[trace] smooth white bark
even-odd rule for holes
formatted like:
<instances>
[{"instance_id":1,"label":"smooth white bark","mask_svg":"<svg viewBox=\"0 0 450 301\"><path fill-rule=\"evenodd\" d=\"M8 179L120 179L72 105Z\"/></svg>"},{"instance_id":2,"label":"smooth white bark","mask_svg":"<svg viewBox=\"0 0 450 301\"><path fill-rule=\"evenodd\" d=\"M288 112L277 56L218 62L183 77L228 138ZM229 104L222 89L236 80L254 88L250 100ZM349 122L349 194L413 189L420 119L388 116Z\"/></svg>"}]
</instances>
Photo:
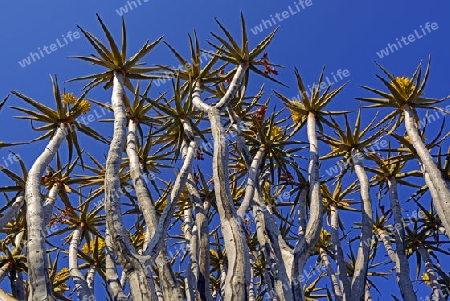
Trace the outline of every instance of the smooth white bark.
<instances>
[{"instance_id":1,"label":"smooth white bark","mask_svg":"<svg viewBox=\"0 0 450 301\"><path fill-rule=\"evenodd\" d=\"M149 190L141 166L137 148L137 122L133 119L128 120L128 128L126 149L127 155L129 159L130 175L136 194L138 200L139 206L142 211L145 222L147 226L145 241L143 249L144 253L156 230L158 223L155 207L154 207L149 194ZM163 295L171 300L183 300L183 294L174 274L172 267L169 261L165 260L168 256L165 248L161 248L156 260L157 267L160 272L160 276Z\"/></svg>"},{"instance_id":2,"label":"smooth white bark","mask_svg":"<svg viewBox=\"0 0 450 301\"><path fill-rule=\"evenodd\" d=\"M356 259L354 272L351 284L351 294L352 292L351 301L360 301L365 295L368 265L370 249L372 237L373 220L372 203L370 195L369 181L363 165L363 159L364 155L361 151L354 149L351 154L354 169L360 184L360 192L362 203L362 225L361 236Z\"/></svg>"},{"instance_id":3,"label":"smooth white bark","mask_svg":"<svg viewBox=\"0 0 450 301\"><path fill-rule=\"evenodd\" d=\"M81 228L79 227L73 231L71 240L69 248L69 273L75 285L77 292L78 298L81 300L93 300L94 296L88 285L84 276L79 269L78 264L78 255L77 253L81 235Z\"/></svg>"},{"instance_id":4,"label":"smooth white bark","mask_svg":"<svg viewBox=\"0 0 450 301\"><path fill-rule=\"evenodd\" d=\"M450 225L450 192L448 189L440 171L424 144L416 126L414 118L414 109L408 106L404 108L405 119L404 120L406 131L410 138L410 141L417 153L422 163L426 173L428 174L434 187L434 189L437 194L437 198L433 198L437 212L444 225L448 234L450 232L450 228L446 228Z\"/></svg>"},{"instance_id":5,"label":"smooth white bark","mask_svg":"<svg viewBox=\"0 0 450 301\"><path fill-rule=\"evenodd\" d=\"M111 238L108 230L106 230L105 239L106 248L105 249L105 262L106 270L105 274L110 291L114 301L123 301L127 300L127 298L123 291L123 287L120 282L117 272L115 258L114 250L112 246Z\"/></svg>"},{"instance_id":6,"label":"smooth white bark","mask_svg":"<svg viewBox=\"0 0 450 301\"><path fill-rule=\"evenodd\" d=\"M416 295L414 291L410 277L410 269L408 260L405 249L405 238L404 221L403 221L400 203L398 195L397 183L395 178L388 178L390 204L394 219L394 233L396 249L395 255L396 259L395 261L396 265L396 277L403 299L406 300L416 301L417 299Z\"/></svg>"},{"instance_id":7,"label":"smooth white bark","mask_svg":"<svg viewBox=\"0 0 450 301\"><path fill-rule=\"evenodd\" d=\"M423 245L420 245L417 251L418 251L425 265L425 271L427 274L429 278L430 283L429 286L431 287L432 291L432 300L435 301L444 301L445 299L442 292L440 288L440 285L437 280L437 276L433 266L433 264L429 255L428 252Z\"/></svg>"},{"instance_id":8,"label":"smooth white bark","mask_svg":"<svg viewBox=\"0 0 450 301\"><path fill-rule=\"evenodd\" d=\"M24 195L22 191L16 198L12 205L11 206L4 214L0 219L0 229L3 229L15 216L24 203Z\"/></svg>"},{"instance_id":9,"label":"smooth white bark","mask_svg":"<svg viewBox=\"0 0 450 301\"><path fill-rule=\"evenodd\" d=\"M340 285L342 287L343 297L346 301L351 299L351 285L347 273L347 269L346 264L343 253L341 242L339 238L339 216L338 209L335 205L331 205L330 211L331 219L331 228L330 232L334 248L334 252L336 257L337 270L338 270Z\"/></svg>"},{"instance_id":10,"label":"smooth white bark","mask_svg":"<svg viewBox=\"0 0 450 301\"><path fill-rule=\"evenodd\" d=\"M36 160L33 165L28 174L25 190L25 198L27 206L27 230L28 240L27 249L28 271L28 276L30 280L30 288L29 301L51 301L55 300L49 278L47 257L45 243L46 234L45 231L45 219L40 190L40 184L41 178L47 167L55 156L58 149L65 138L66 134L66 124L61 124L57 129L44 151Z\"/></svg>"},{"instance_id":11,"label":"smooth white bark","mask_svg":"<svg viewBox=\"0 0 450 301\"><path fill-rule=\"evenodd\" d=\"M317 141L316 117L311 111L307 118L307 133L309 144L310 155L308 169L309 186L310 208L310 218L306 226L305 235L299 238L294 250L293 278L296 279L303 273L303 269L306 262L320 237L320 232L322 228L323 220L323 205L322 196L320 190L319 157L318 139ZM304 301L304 295L301 282L299 281L293 281L294 301Z\"/></svg>"},{"instance_id":12,"label":"smooth white bark","mask_svg":"<svg viewBox=\"0 0 450 301\"><path fill-rule=\"evenodd\" d=\"M111 101L114 112L114 134L110 146L106 163L105 184L105 206L107 227L110 233L113 247L118 258L118 262L122 267L126 273L130 288L133 300L140 301L156 300L155 289L153 285L153 279L145 273L150 270L144 267L131 241L123 222L120 197L121 191L119 173L122 161L122 153L125 147L126 131L126 121L127 121L123 99L123 78L121 72L115 72L113 89Z\"/></svg>"}]
</instances>

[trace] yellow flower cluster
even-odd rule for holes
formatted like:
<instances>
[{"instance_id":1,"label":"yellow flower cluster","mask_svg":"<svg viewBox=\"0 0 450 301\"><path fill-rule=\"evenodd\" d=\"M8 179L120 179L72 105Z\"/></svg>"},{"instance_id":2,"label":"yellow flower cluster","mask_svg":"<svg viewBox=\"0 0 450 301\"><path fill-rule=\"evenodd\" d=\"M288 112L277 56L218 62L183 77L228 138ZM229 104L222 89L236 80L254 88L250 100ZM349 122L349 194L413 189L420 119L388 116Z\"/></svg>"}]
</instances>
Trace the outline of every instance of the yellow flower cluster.
<instances>
[{"instance_id":1,"label":"yellow flower cluster","mask_svg":"<svg viewBox=\"0 0 450 301\"><path fill-rule=\"evenodd\" d=\"M331 235L327 230L323 229L321 233L321 237L322 241L324 244L328 244L331 243L332 240Z\"/></svg>"},{"instance_id":2,"label":"yellow flower cluster","mask_svg":"<svg viewBox=\"0 0 450 301\"><path fill-rule=\"evenodd\" d=\"M81 100L80 105L81 112L82 114L86 114L86 113L91 110L89 109L91 108L90 103L86 100L82 99L84 100Z\"/></svg>"},{"instance_id":3,"label":"yellow flower cluster","mask_svg":"<svg viewBox=\"0 0 450 301\"><path fill-rule=\"evenodd\" d=\"M422 280L428 285L430 285L431 282L430 281L429 275L425 272L424 272L421 277Z\"/></svg>"},{"instance_id":4,"label":"yellow flower cluster","mask_svg":"<svg viewBox=\"0 0 450 301\"><path fill-rule=\"evenodd\" d=\"M67 268L62 268L55 277L54 282L63 281L64 281L57 287L63 290L65 290L67 287L67 285L65 281L69 278L69 269Z\"/></svg>"},{"instance_id":5,"label":"yellow flower cluster","mask_svg":"<svg viewBox=\"0 0 450 301\"><path fill-rule=\"evenodd\" d=\"M94 251L94 247L95 241L93 240L91 240L88 248L88 244L86 243L83 245L82 250L85 254L92 254ZM100 237L98 239L98 249L100 253L106 246L104 239Z\"/></svg>"},{"instance_id":6,"label":"yellow flower cluster","mask_svg":"<svg viewBox=\"0 0 450 301\"><path fill-rule=\"evenodd\" d=\"M78 99L74 95L73 93L66 93L62 94L62 102L65 104L70 104L74 105L76 104ZM90 111L91 106L89 102L86 100L84 99L79 102L80 109L82 114L86 114L89 110Z\"/></svg>"},{"instance_id":7,"label":"yellow flower cluster","mask_svg":"<svg viewBox=\"0 0 450 301\"><path fill-rule=\"evenodd\" d=\"M293 119L294 123L296 123L300 122L302 117L300 113L297 112L292 109L290 109L292 121ZM296 104L301 106L301 102L299 101L292 101L292 104Z\"/></svg>"},{"instance_id":8,"label":"yellow flower cluster","mask_svg":"<svg viewBox=\"0 0 450 301\"><path fill-rule=\"evenodd\" d=\"M77 100L77 99L74 95L73 93L64 93L66 94L62 94L62 102L66 104L75 104Z\"/></svg>"},{"instance_id":9,"label":"yellow flower cluster","mask_svg":"<svg viewBox=\"0 0 450 301\"><path fill-rule=\"evenodd\" d=\"M409 97L412 92L414 91L415 87L411 79L404 76L402 77L397 77L395 78L395 82L399 85L401 89L401 93L405 98Z\"/></svg>"},{"instance_id":10,"label":"yellow flower cluster","mask_svg":"<svg viewBox=\"0 0 450 301\"><path fill-rule=\"evenodd\" d=\"M270 140L274 140L282 137L283 132L282 128L275 126L273 126L270 133Z\"/></svg>"}]
</instances>

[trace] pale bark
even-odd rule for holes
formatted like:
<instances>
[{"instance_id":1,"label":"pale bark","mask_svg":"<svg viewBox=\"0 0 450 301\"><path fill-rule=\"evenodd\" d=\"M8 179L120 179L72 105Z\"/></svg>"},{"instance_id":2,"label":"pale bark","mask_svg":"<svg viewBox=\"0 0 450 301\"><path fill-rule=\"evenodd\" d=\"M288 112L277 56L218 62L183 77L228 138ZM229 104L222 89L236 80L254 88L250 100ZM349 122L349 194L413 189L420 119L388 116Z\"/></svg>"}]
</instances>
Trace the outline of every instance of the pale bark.
<instances>
[{"instance_id":1,"label":"pale bark","mask_svg":"<svg viewBox=\"0 0 450 301\"><path fill-rule=\"evenodd\" d=\"M198 299L201 301L212 301L212 298L209 286L210 253L209 232L209 227L207 213L207 207L210 205L206 203L202 204L201 196L194 182L191 169L189 173L186 185L192 201L195 212L195 222L198 234L197 235L198 242L194 251L191 247L191 253L196 254L191 256L198 258L198 273L196 286L198 291Z\"/></svg>"},{"instance_id":2,"label":"pale bark","mask_svg":"<svg viewBox=\"0 0 450 301\"><path fill-rule=\"evenodd\" d=\"M246 185L244 198L240 206L237 211L237 215L239 216L243 222L247 213L251 203L253 200L255 191L257 190L258 182L258 176L261 169L262 162L265 152L265 146L261 146L258 150L256 154L248 171L248 176L247 185Z\"/></svg>"},{"instance_id":3,"label":"pale bark","mask_svg":"<svg viewBox=\"0 0 450 301\"><path fill-rule=\"evenodd\" d=\"M213 169L214 190L225 244L225 248L227 252L228 265L227 278L225 284L225 301L238 300L246 301L249 298L248 293L250 275L249 256L248 248L242 228L242 224L238 222L238 219L231 194L229 185L228 152L228 144L223 127L221 123L219 110L215 107L211 107L208 112L208 116L211 124L211 129L214 140Z\"/></svg>"},{"instance_id":4,"label":"pale bark","mask_svg":"<svg viewBox=\"0 0 450 301\"><path fill-rule=\"evenodd\" d=\"M306 220L306 214L307 194L308 192L306 188L303 188L300 193L299 199L298 210L298 225L299 223L298 230L298 237L301 237L305 235L307 221Z\"/></svg>"},{"instance_id":5,"label":"pale bark","mask_svg":"<svg viewBox=\"0 0 450 301\"><path fill-rule=\"evenodd\" d=\"M428 252L423 245L420 245L417 251L418 251L425 265L425 271L428 275L430 283L429 286L431 287L432 291L432 300L435 301L444 301L445 299L441 290L438 282L436 273L434 270L433 264L429 255Z\"/></svg>"},{"instance_id":6,"label":"pale bark","mask_svg":"<svg viewBox=\"0 0 450 301\"><path fill-rule=\"evenodd\" d=\"M396 252L393 247L391 243L390 238L388 234L384 229L377 229L378 235L382 242L388 254L388 255L393 263L397 264L398 260Z\"/></svg>"},{"instance_id":7,"label":"pale bark","mask_svg":"<svg viewBox=\"0 0 450 301\"><path fill-rule=\"evenodd\" d=\"M123 291L123 288L119 281L119 279L116 268L114 251L112 245L111 238L108 230L106 230L105 239L106 248L105 259L106 272L105 273L107 281L111 294L113 297L113 301L123 301L127 300L127 298Z\"/></svg>"},{"instance_id":8,"label":"pale bark","mask_svg":"<svg viewBox=\"0 0 450 301\"><path fill-rule=\"evenodd\" d=\"M404 107L405 119L405 127L411 142L419 157L423 164L426 173L428 173L435 190L437 193L437 198L432 198L435 205L438 214L443 223L446 227L446 232L450 234L450 228L447 227L450 225L450 192L448 189L440 171L437 167L427 148L426 148L418 131L414 118L414 109L408 106Z\"/></svg>"},{"instance_id":9,"label":"pale bark","mask_svg":"<svg viewBox=\"0 0 450 301\"><path fill-rule=\"evenodd\" d=\"M308 168L310 207L310 218L306 226L305 234L303 237L299 237L294 252L293 276L295 280L302 274L304 266L319 239L323 221L323 207L322 196L320 190L319 159L319 154L316 127L316 118L313 112L309 112L307 119L307 133L309 144L310 155ZM293 281L293 293L295 301L304 301L304 294L302 289L302 285L300 281Z\"/></svg>"},{"instance_id":10,"label":"pale bark","mask_svg":"<svg viewBox=\"0 0 450 301\"><path fill-rule=\"evenodd\" d=\"M390 204L394 219L394 233L396 248L395 256L398 259L395 261L396 265L396 272L397 280L403 299L406 300L416 301L417 299L416 295L414 291L410 277L410 269L408 260L405 249L405 238L404 221L403 221L400 203L398 196L397 183L395 178L388 178Z\"/></svg>"},{"instance_id":11,"label":"pale bark","mask_svg":"<svg viewBox=\"0 0 450 301\"><path fill-rule=\"evenodd\" d=\"M142 211L145 222L147 226L145 241L149 242L154 234L158 225L157 215L149 194L149 192L141 166L137 148L137 124L135 120L131 119L128 122L128 129L126 149L127 155L129 159L130 172L130 176L135 190L139 205ZM163 294L167 300L183 300L183 293L176 279L170 262L163 259L167 257L166 248L162 248L159 253L156 260L157 267L160 272L161 283ZM143 253L148 245L144 244Z\"/></svg>"},{"instance_id":12,"label":"pale bark","mask_svg":"<svg viewBox=\"0 0 450 301\"><path fill-rule=\"evenodd\" d=\"M448 224L449 220L445 219L442 219L441 216L445 215L444 208L443 210L442 204L439 200L439 195L429 174L425 169L424 165L420 159L417 159L418 162L422 172L423 172L424 176L425 183L426 183L432 198L433 205L445 229L445 232L441 231L445 235L450 238L450 232L446 230L450 228L450 224Z\"/></svg>"},{"instance_id":13,"label":"pale bark","mask_svg":"<svg viewBox=\"0 0 450 301\"><path fill-rule=\"evenodd\" d=\"M334 249L335 254L338 273L341 287L342 287L343 297L346 300L351 300L351 285L347 273L347 269L346 264L343 253L341 242L339 238L339 216L338 209L335 205L331 205L330 211L331 219L331 227L330 232Z\"/></svg>"},{"instance_id":14,"label":"pale bark","mask_svg":"<svg viewBox=\"0 0 450 301\"><path fill-rule=\"evenodd\" d=\"M119 174L122 161L122 154L125 144L126 115L123 100L123 78L121 72L115 72L113 89L111 101L114 112L114 134L111 143L106 164L105 183L105 206L107 227L110 232L113 247L118 258L118 262L126 272L128 281L130 285L130 290L134 300L140 301L156 300L155 290L152 286L154 280L147 278L146 270L141 262L138 258L139 257L131 242L126 229L123 223L120 196L120 181Z\"/></svg>"},{"instance_id":15,"label":"pale bark","mask_svg":"<svg viewBox=\"0 0 450 301\"><path fill-rule=\"evenodd\" d=\"M44 219L45 217L44 223L46 227L47 228L49 224L52 217L53 209L57 197L60 189L60 185L58 183L54 183L56 184L53 184L44 203L43 207L44 213Z\"/></svg>"},{"instance_id":16,"label":"pale bark","mask_svg":"<svg viewBox=\"0 0 450 301\"><path fill-rule=\"evenodd\" d=\"M364 300L367 301L371 301L373 300L371 296L370 290L370 286L368 282L367 281L365 287ZM404 300L406 301L406 299Z\"/></svg>"},{"instance_id":17,"label":"pale bark","mask_svg":"<svg viewBox=\"0 0 450 301\"><path fill-rule=\"evenodd\" d=\"M10 276L13 281L12 284L14 295L16 297L20 300L26 300L26 296L24 286L23 279L23 275L21 271L15 270L16 271L12 272ZM22 252L24 245L22 242L25 235L25 230L18 232L14 239L14 247L12 248L12 252L13 256L16 256L22 253Z\"/></svg>"},{"instance_id":18,"label":"pale bark","mask_svg":"<svg viewBox=\"0 0 450 301\"><path fill-rule=\"evenodd\" d=\"M3 229L15 216L24 203L24 195L22 191L16 198L12 205L11 206L4 214L0 219L0 229Z\"/></svg>"},{"instance_id":19,"label":"pale bark","mask_svg":"<svg viewBox=\"0 0 450 301\"><path fill-rule=\"evenodd\" d=\"M4 290L0 288L0 300L3 301L23 301L18 299L17 299L12 296L4 291Z\"/></svg>"},{"instance_id":20,"label":"pale bark","mask_svg":"<svg viewBox=\"0 0 450 301\"><path fill-rule=\"evenodd\" d=\"M174 214L176 207L176 205L188 179L189 171L192 165L197 147L197 140L195 139L189 142L188 149L185 156L183 156L183 163L178 174L176 179L172 187L171 194L164 209L158 224L156 231L149 244L147 250L145 250L144 255L150 255L151 258L155 258L158 253L164 245L165 238L167 234L167 230L171 219Z\"/></svg>"},{"instance_id":21,"label":"pale bark","mask_svg":"<svg viewBox=\"0 0 450 301\"><path fill-rule=\"evenodd\" d=\"M225 94L215 106L209 106L202 101L200 96L201 90L200 84L197 83L193 93L193 102L195 106L207 113L211 126L211 130L214 141L213 164L213 176L214 188L219 216L227 254L228 264L226 279L224 286L225 295L224 301L238 300L247 301L249 298L250 274L249 253L242 227L242 223L238 222L238 218L231 195L229 184L229 177L228 160L229 156L228 144L220 118L220 110L227 107L230 100L234 97L247 68L244 63L239 65Z\"/></svg>"},{"instance_id":22,"label":"pale bark","mask_svg":"<svg viewBox=\"0 0 450 301\"><path fill-rule=\"evenodd\" d=\"M191 213L189 209L185 209L183 219L183 229L185 241L185 244L188 245L188 249L190 252L189 256L188 269L187 267L185 282L186 286L185 290L188 300L194 300L198 276L197 253L197 232L195 224L191 229L192 218Z\"/></svg>"},{"instance_id":23,"label":"pale bark","mask_svg":"<svg viewBox=\"0 0 450 301\"><path fill-rule=\"evenodd\" d=\"M337 301L343 300L343 295L337 278L329 260L326 251L322 248L320 248L319 256L320 256L322 263L324 266L330 279L332 286L334 296Z\"/></svg>"},{"instance_id":24,"label":"pale bark","mask_svg":"<svg viewBox=\"0 0 450 301\"><path fill-rule=\"evenodd\" d=\"M88 271L86 276L86 280L88 287L93 294L94 292L94 283L96 271L96 269L94 265L91 265Z\"/></svg>"},{"instance_id":25,"label":"pale bark","mask_svg":"<svg viewBox=\"0 0 450 301\"><path fill-rule=\"evenodd\" d=\"M292 261L293 257L292 251L287 245L279 231L278 226L272 212L270 212L262 199L261 192L261 186L264 180L264 176L258 181L262 160L265 150L264 146L260 148L254 158L252 158L241 132L241 121L236 115L231 107L227 107L228 112L232 126L236 133L236 143L246 166L249 171L249 179L247 183L244 199L237 211L242 222L252 205L254 203L253 207L254 217L256 223L257 237L259 244L264 247L262 250L271 270L275 271L274 278L275 291L270 290L274 299L289 300L293 300L291 286ZM264 280L267 287L273 287L269 280L265 278Z\"/></svg>"},{"instance_id":26,"label":"pale bark","mask_svg":"<svg viewBox=\"0 0 450 301\"><path fill-rule=\"evenodd\" d=\"M47 167L55 156L58 149L65 138L66 130L66 124L61 124L57 129L44 151L36 160L33 165L28 174L25 190L25 198L27 205L27 229L28 241L27 248L28 276L30 280L30 288L29 301L48 301L55 300L52 289L49 277L47 257L45 243L46 234L44 221L45 217L41 200L40 187L41 178Z\"/></svg>"},{"instance_id":27,"label":"pale bark","mask_svg":"<svg viewBox=\"0 0 450 301\"><path fill-rule=\"evenodd\" d=\"M222 110L222 109L227 107L229 103L236 94L237 91L248 67L245 63L241 63L241 64L237 66L237 69L234 75L232 80L229 85L225 94L219 101L215 106L218 110Z\"/></svg>"},{"instance_id":28,"label":"pale bark","mask_svg":"<svg viewBox=\"0 0 450 301\"><path fill-rule=\"evenodd\" d=\"M227 269L226 265L222 260L219 264L220 272L220 291L221 299L219 300L224 300L225 296L226 279L227 277Z\"/></svg>"},{"instance_id":29,"label":"pale bark","mask_svg":"<svg viewBox=\"0 0 450 301\"><path fill-rule=\"evenodd\" d=\"M273 271L275 291L271 292L274 298L281 300L293 300L293 297L290 283L291 281L288 272L292 265L292 261L293 257L290 250L287 250L287 247L281 236L273 218L260 198L260 196L256 196L256 203L253 207L256 225L257 237L259 243L262 247L262 250L271 271ZM264 282L267 287L272 287L271 280L270 278L265 277ZM255 193L260 194L257 190Z\"/></svg>"},{"instance_id":30,"label":"pale bark","mask_svg":"<svg viewBox=\"0 0 450 301\"><path fill-rule=\"evenodd\" d=\"M88 285L84 276L79 269L77 260L78 258L78 246L80 241L81 231L80 226L74 230L72 234L72 237L69 248L69 273L75 285L75 286L79 300L93 300L94 296Z\"/></svg>"},{"instance_id":31,"label":"pale bark","mask_svg":"<svg viewBox=\"0 0 450 301\"><path fill-rule=\"evenodd\" d=\"M255 293L254 278L254 274L252 264L253 262L250 256L250 280L249 297L249 301L255 301Z\"/></svg>"},{"instance_id":32,"label":"pale bark","mask_svg":"<svg viewBox=\"0 0 450 301\"><path fill-rule=\"evenodd\" d=\"M351 286L351 301L359 301L364 297L368 266L369 257L372 235L373 221L372 202L370 196L370 191L368 178L363 166L363 153L356 149L353 149L351 155L354 168L360 184L360 192L362 203L362 225L361 236L357 255L355 265L354 275L353 276Z\"/></svg>"}]
</instances>

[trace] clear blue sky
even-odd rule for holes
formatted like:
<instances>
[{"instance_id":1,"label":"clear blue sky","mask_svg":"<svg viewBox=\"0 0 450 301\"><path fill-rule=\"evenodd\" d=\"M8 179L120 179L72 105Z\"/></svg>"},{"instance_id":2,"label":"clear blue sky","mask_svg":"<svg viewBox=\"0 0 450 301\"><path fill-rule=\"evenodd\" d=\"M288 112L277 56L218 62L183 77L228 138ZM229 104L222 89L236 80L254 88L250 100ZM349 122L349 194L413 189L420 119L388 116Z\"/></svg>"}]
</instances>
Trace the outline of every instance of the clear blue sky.
<instances>
[{"instance_id":1,"label":"clear blue sky","mask_svg":"<svg viewBox=\"0 0 450 301\"><path fill-rule=\"evenodd\" d=\"M448 49L450 33L450 3L443 1L313 1L302 3L291 1L239 1L235 0L219 1L127 1L112 0L108 1L49 1L8 1L2 3L3 15L0 21L0 35L3 66L0 75L0 100L12 90L17 90L48 105L54 105L51 89L49 74L57 74L60 82L75 77L92 73L97 70L83 62L66 57L76 55L89 55L94 51L84 38L75 39L78 25L102 37L95 13L100 15L116 37L120 39L120 13L127 6L128 13L124 14L128 30L129 52L134 52L148 39L153 40L161 35L179 51L188 54L187 34L196 29L203 48L210 49L205 40L210 38L209 31L219 32L213 18L217 18L237 35L240 27L239 20L240 10L245 14L250 40L253 45L274 28L273 23L282 26L268 51L271 61L288 67L280 71L278 78L293 88L287 89L269 83L267 91L275 88L287 96L293 97L297 94L293 73L294 66L298 68L306 83L311 85L318 76L323 65L327 65L326 73L333 82L333 73L337 75L338 70L348 70L342 80L337 77L339 84L350 79L350 84L331 105L331 109L354 110L359 104L353 98L369 95L357 86L361 84L382 88L373 73L378 72L374 59L397 75L410 75L420 60L426 60L428 55L432 54L432 64L427 96L440 98L450 94L449 76L450 56ZM39 133L31 133L29 122L10 118L16 112L5 107L0 114L0 142L22 141L37 137ZM166 47L161 44L145 60L150 64L175 64L176 62ZM14 148L30 167L41 143L33 147L27 146ZM399 295L395 283L384 281L381 287L383 293ZM97 88L89 97L109 103L110 95ZM84 85L78 82L64 85L68 91L77 91ZM110 125L95 125L106 135L113 134ZM23 104L15 97L11 97L7 105ZM7 149L1 149L0 158L8 154ZM130 10L131 2L135 2L137 6ZM427 22L436 24L425 29ZM421 297L426 295L427 289L423 288ZM257 27L265 30L256 34ZM34 54L35 61L30 57L30 52ZM372 111L365 121L372 118ZM69 31L74 38L70 42ZM254 84L258 85L261 81L257 79ZM50 53L45 53L44 45ZM39 54L39 50L43 51L44 56Z\"/></svg>"}]
</instances>

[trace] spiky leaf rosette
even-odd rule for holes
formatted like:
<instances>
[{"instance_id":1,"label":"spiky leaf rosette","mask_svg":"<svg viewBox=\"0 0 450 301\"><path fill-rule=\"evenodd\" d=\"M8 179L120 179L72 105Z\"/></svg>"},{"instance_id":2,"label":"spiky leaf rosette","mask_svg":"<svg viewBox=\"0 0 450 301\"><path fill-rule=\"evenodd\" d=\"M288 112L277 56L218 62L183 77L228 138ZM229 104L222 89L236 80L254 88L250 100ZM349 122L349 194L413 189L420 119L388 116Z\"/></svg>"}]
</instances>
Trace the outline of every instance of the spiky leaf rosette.
<instances>
[{"instance_id":1,"label":"spiky leaf rosette","mask_svg":"<svg viewBox=\"0 0 450 301\"><path fill-rule=\"evenodd\" d=\"M162 36L151 43L147 40L140 50L127 60L127 46L126 29L124 20L122 17L122 43L120 52L115 41L110 32L98 14L96 14L110 47L109 50L102 41L91 33L78 26L86 38L96 51L98 55L92 54L89 56L72 56L75 58L90 62L94 65L98 65L106 68L108 70L102 73L93 74L72 79L68 81L85 80L92 80L84 88L91 88L103 83L105 83L104 87L105 91L113 85L114 71L120 71L124 78L124 84L131 92L135 92L130 79L152 79L157 77L146 74L160 69L157 67L141 67L146 64L139 61L152 50L161 40Z\"/></svg>"},{"instance_id":2,"label":"spiky leaf rosette","mask_svg":"<svg viewBox=\"0 0 450 301\"><path fill-rule=\"evenodd\" d=\"M399 77L390 73L383 67L377 63L377 65L387 77L387 79L380 76L376 75L388 90L388 92L381 91L367 86L361 86L361 87L378 95L381 98L376 98L364 97L355 99L370 103L369 108L394 108L395 110L384 117L375 127L386 122L391 123L395 121L394 127L389 132L393 132L402 122L404 118L404 108L409 107L413 109L416 122L420 122L416 110L419 108L441 111L444 109L434 106L444 101L449 98L437 99L423 97L426 84L428 79L431 57L429 57L424 77L422 78L422 62L420 62L415 71L411 77Z\"/></svg>"},{"instance_id":3,"label":"spiky leaf rosette","mask_svg":"<svg viewBox=\"0 0 450 301\"><path fill-rule=\"evenodd\" d=\"M51 77L54 99L56 103L56 111L31 98L16 91L12 91L12 93L25 101L36 109L36 111L16 106L10 107L27 115L25 116L16 116L16 118L30 120L31 122L36 121L44 124L38 127L32 126L35 131L43 131L45 133L39 137L30 141L31 142L37 141L49 138L53 136L61 124L67 124L66 140L68 145L69 157L69 163L72 159L73 147L75 147L76 151L82 162L81 149L78 140L77 132L80 131L86 135L104 143L108 143L108 140L91 128L81 122L77 122L77 118L82 114L86 114L90 108L90 103L85 97L88 91L86 91L78 98L71 93L61 93L55 75L55 80Z\"/></svg>"},{"instance_id":4,"label":"spiky leaf rosette","mask_svg":"<svg viewBox=\"0 0 450 301\"><path fill-rule=\"evenodd\" d=\"M235 66L238 66L244 63L248 66L243 81L243 85L246 86L248 82L248 76L250 70L270 80L282 85L285 85L271 76L270 75L271 73L276 75L277 71L272 67L282 67L284 66L273 64L268 60L267 53L262 54L264 51L273 39L279 27L278 27L266 37L255 47L251 50L249 50L249 43L247 35L245 22L243 14L241 12L241 22L242 32L241 45L239 45L227 29L216 19L217 23L226 37L225 39L212 32L210 33L215 39L221 43L221 46L208 41L209 44L221 54L213 54L219 57L219 59L229 63ZM231 78L238 68L233 68L224 78ZM264 66L265 70L263 71L257 68L257 66ZM261 59L256 58L263 54Z\"/></svg>"}]
</instances>

